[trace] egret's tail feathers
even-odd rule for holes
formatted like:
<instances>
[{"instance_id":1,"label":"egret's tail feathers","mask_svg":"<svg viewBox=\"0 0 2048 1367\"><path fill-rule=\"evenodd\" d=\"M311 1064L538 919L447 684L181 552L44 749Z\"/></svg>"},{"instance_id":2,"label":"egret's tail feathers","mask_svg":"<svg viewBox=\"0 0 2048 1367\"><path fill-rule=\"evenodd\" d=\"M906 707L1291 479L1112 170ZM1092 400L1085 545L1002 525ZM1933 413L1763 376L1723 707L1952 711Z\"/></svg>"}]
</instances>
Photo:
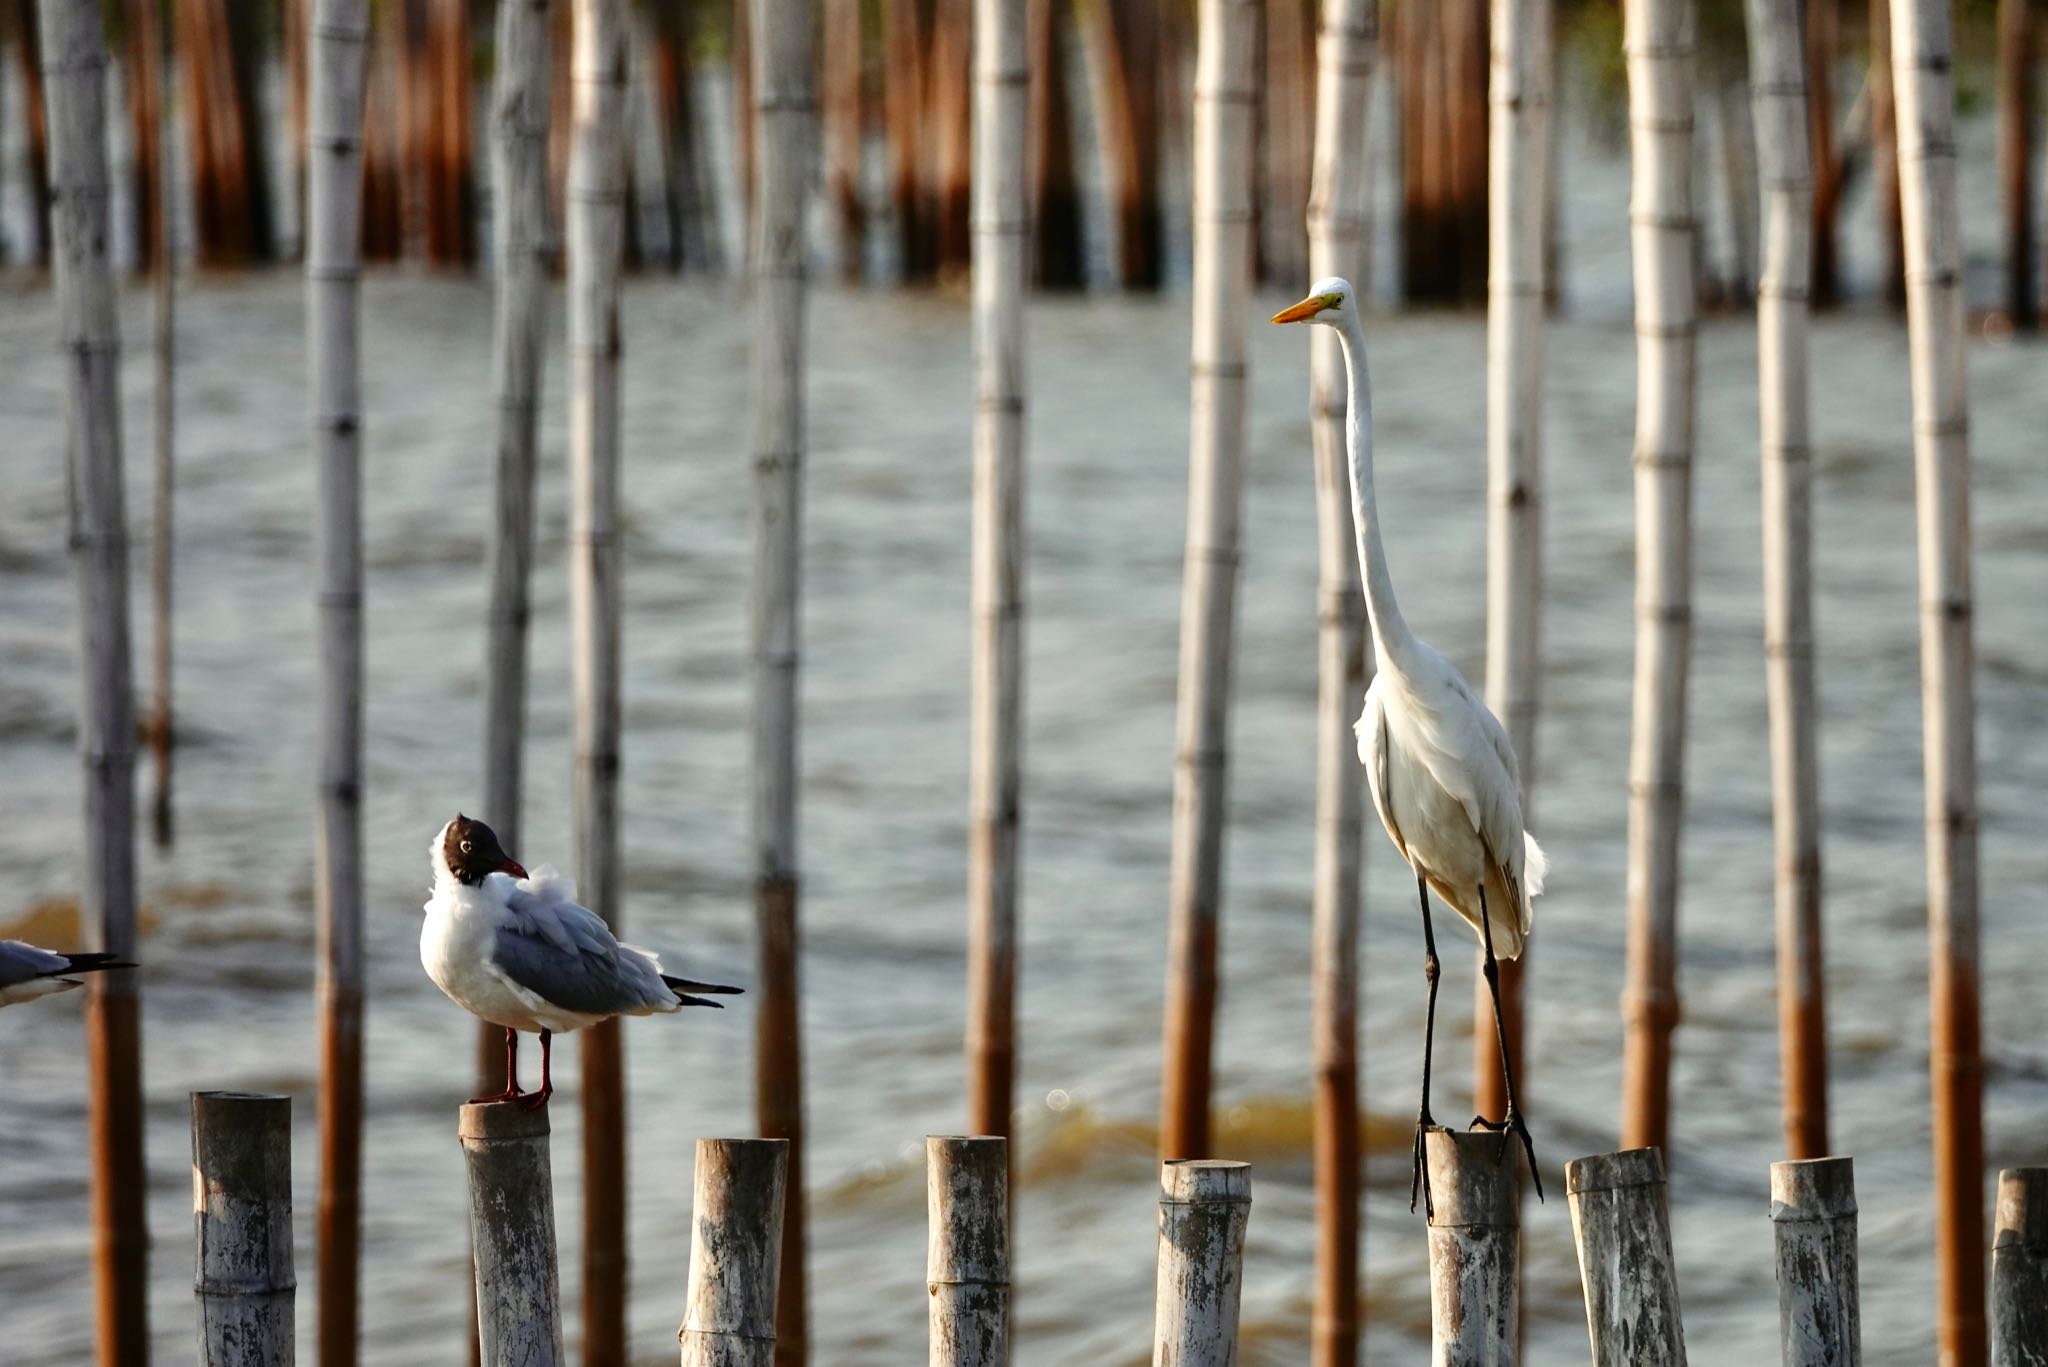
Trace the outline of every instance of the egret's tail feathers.
<instances>
[{"instance_id":1,"label":"egret's tail feathers","mask_svg":"<svg viewBox=\"0 0 2048 1367\"><path fill-rule=\"evenodd\" d=\"M1523 901L1521 912L1522 933L1526 936L1533 928L1533 898L1543 893L1548 867L1548 857L1534 837L1525 831L1525 859L1522 879Z\"/></svg>"},{"instance_id":2,"label":"egret's tail feathers","mask_svg":"<svg viewBox=\"0 0 2048 1367\"><path fill-rule=\"evenodd\" d=\"M723 1004L688 994L705 993L721 995L734 995L744 993L740 987L702 982L661 974L662 981L679 999L683 1004L720 1008Z\"/></svg>"}]
</instances>

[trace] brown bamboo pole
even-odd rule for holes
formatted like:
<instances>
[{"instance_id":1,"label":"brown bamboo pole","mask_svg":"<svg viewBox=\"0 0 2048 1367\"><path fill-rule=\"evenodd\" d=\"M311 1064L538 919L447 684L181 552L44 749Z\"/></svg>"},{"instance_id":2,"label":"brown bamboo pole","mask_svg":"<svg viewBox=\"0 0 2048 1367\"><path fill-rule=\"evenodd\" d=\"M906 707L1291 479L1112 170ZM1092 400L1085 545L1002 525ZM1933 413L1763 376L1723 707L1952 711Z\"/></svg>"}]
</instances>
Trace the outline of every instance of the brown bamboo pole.
<instances>
[{"instance_id":1,"label":"brown bamboo pole","mask_svg":"<svg viewBox=\"0 0 2048 1367\"><path fill-rule=\"evenodd\" d=\"M1894 308L1903 309L1905 303L1904 256L1901 216L1895 105L1890 59L1890 25L1889 0L1868 0L1869 56L1867 87L1869 102L1873 198L1880 244L1880 273L1883 298Z\"/></svg>"},{"instance_id":2,"label":"brown bamboo pole","mask_svg":"<svg viewBox=\"0 0 2048 1367\"><path fill-rule=\"evenodd\" d=\"M804 0L750 0L755 7L754 94L760 141L760 203L754 243L754 541L752 789L761 985L756 1061L757 1117L764 1136L789 1140L778 1301L776 1363L798 1367L807 1359L802 1073L799 997L799 886L797 788L801 472L805 449L806 201L815 133L810 9Z\"/></svg>"},{"instance_id":3,"label":"brown bamboo pole","mask_svg":"<svg viewBox=\"0 0 2048 1367\"><path fill-rule=\"evenodd\" d=\"M150 174L137 181L154 194L150 247L154 254L154 398L152 522L152 697L150 733L154 762L152 828L156 845L166 848L173 839L172 772L174 733L172 697L173 468L175 425L175 247L172 240L176 70L171 25L159 9L158 0L143 0L136 6L145 63L153 68L150 103L156 121L144 151L151 156Z\"/></svg>"},{"instance_id":4,"label":"brown bamboo pole","mask_svg":"<svg viewBox=\"0 0 2048 1367\"><path fill-rule=\"evenodd\" d=\"M928 1136L926 1141L928 1234L927 1272L930 1367L1006 1367L1010 1360L1010 1233L1008 1211L1008 1141L1000 1136ZM1021 10L1019 0L1004 0Z\"/></svg>"},{"instance_id":5,"label":"brown bamboo pole","mask_svg":"<svg viewBox=\"0 0 2048 1367\"><path fill-rule=\"evenodd\" d=\"M1924 794L1929 892L1932 1096L1938 1285L1937 1325L1941 1367L1967 1367L1984 1359L1982 1071L1977 962L1977 830L1966 371L1949 6L1942 0L1893 0L1893 56L1906 248L1921 612Z\"/></svg>"},{"instance_id":6,"label":"brown bamboo pole","mask_svg":"<svg viewBox=\"0 0 2048 1367\"><path fill-rule=\"evenodd\" d=\"M1566 1166L1566 1184L1583 1288L1593 1367L1682 1367L1687 1362L1681 1322L1677 1273L1672 1251L1664 1167L1658 1149L1633 1149L1572 1160Z\"/></svg>"},{"instance_id":7,"label":"brown bamboo pole","mask_svg":"<svg viewBox=\"0 0 2048 1367\"><path fill-rule=\"evenodd\" d=\"M954 279L970 261L971 243L972 45L971 28L972 0L935 0L926 102L925 124L931 135L931 158L926 186L930 221L935 235L936 258L941 276Z\"/></svg>"},{"instance_id":8,"label":"brown bamboo pole","mask_svg":"<svg viewBox=\"0 0 2048 1367\"><path fill-rule=\"evenodd\" d=\"M1077 290L1085 284L1080 193L1076 178L1064 39L1071 26L1067 0L1027 0L1030 28L1028 61L1031 77L1027 129L1034 239L1033 278L1039 289Z\"/></svg>"},{"instance_id":9,"label":"brown bamboo pole","mask_svg":"<svg viewBox=\"0 0 2048 1367\"><path fill-rule=\"evenodd\" d=\"M1235 622L1245 416L1245 319L1253 232L1251 154L1257 105L1255 83L1260 0L1200 0L1193 193L1194 269L1190 491L1183 587L1160 1143L1163 1160L1193 1158L1209 1153L1209 1110L1218 971L1231 660Z\"/></svg>"},{"instance_id":10,"label":"brown bamboo pole","mask_svg":"<svg viewBox=\"0 0 2048 1367\"><path fill-rule=\"evenodd\" d=\"M2034 1367L2048 1360L2048 1167L2026 1167L2001 1170L1997 1190L1991 1290L1991 1367Z\"/></svg>"},{"instance_id":11,"label":"brown bamboo pole","mask_svg":"<svg viewBox=\"0 0 2048 1367\"><path fill-rule=\"evenodd\" d=\"M1359 1355L1360 1166L1357 1038L1358 962L1363 840L1363 772L1356 760L1353 720L1360 714L1370 662L1350 505L1344 436L1347 390L1341 342L1331 329L1312 329L1311 392L1319 563L1318 599L1317 810L1312 921L1312 1025L1315 1080L1314 1134L1317 1232L1311 1360L1314 1367L1353 1367ZM1319 23L1316 121L1307 224L1310 276L1364 278L1368 114L1373 56L1379 37L1378 0L1323 0Z\"/></svg>"},{"instance_id":12,"label":"brown bamboo pole","mask_svg":"<svg viewBox=\"0 0 2048 1367\"><path fill-rule=\"evenodd\" d=\"M1160 111L1162 0L1121 0L1115 4L1086 4L1076 12L1099 59L1091 63L1100 148L1111 175L1112 227L1120 284L1127 289L1157 290L1164 281L1163 212L1159 197L1161 145ZM1245 62L1256 65L1256 43Z\"/></svg>"},{"instance_id":13,"label":"brown bamboo pole","mask_svg":"<svg viewBox=\"0 0 2048 1367\"><path fill-rule=\"evenodd\" d=\"M1481 1130L1454 1131L1435 1126L1426 1135L1432 1201L1427 1219L1431 1292L1432 1363L1437 1367L1513 1367L1519 1360L1520 1298L1518 1168L1512 1161L1513 1136Z\"/></svg>"},{"instance_id":14,"label":"brown bamboo pole","mask_svg":"<svg viewBox=\"0 0 2048 1367\"><path fill-rule=\"evenodd\" d=\"M1242 1256L1251 1202L1250 1165L1239 1161L1183 1160L1162 1163L1156 1284L1153 1367L1236 1367L1242 1280ZM1218 0L1205 0L1206 9Z\"/></svg>"},{"instance_id":15,"label":"brown bamboo pole","mask_svg":"<svg viewBox=\"0 0 2048 1367\"><path fill-rule=\"evenodd\" d=\"M924 30L916 0L882 0L883 102L887 146L889 195L895 220L899 275L906 280L924 280L933 268L926 247L925 204L921 193L924 71L925 67Z\"/></svg>"},{"instance_id":16,"label":"brown bamboo pole","mask_svg":"<svg viewBox=\"0 0 2048 1367\"><path fill-rule=\"evenodd\" d=\"M1860 1367L1860 1302L1857 1253L1857 1211L1851 1158L1844 1157L1772 1163L1770 1217L1774 1233L1782 1367Z\"/></svg>"},{"instance_id":17,"label":"brown bamboo pole","mask_svg":"<svg viewBox=\"0 0 2048 1367\"><path fill-rule=\"evenodd\" d=\"M318 1351L321 1367L351 1367L357 1361L363 1072L363 886L361 862L362 588L360 359L359 354L359 184L368 20L366 0L315 0L309 138L308 329L319 522L314 550L319 576L321 758L315 860L321 1050Z\"/></svg>"},{"instance_id":18,"label":"brown bamboo pole","mask_svg":"<svg viewBox=\"0 0 2048 1367\"><path fill-rule=\"evenodd\" d=\"M1629 795L1628 934L1622 1142L1629 1148L1664 1147L1668 1137L1671 1034L1677 1018L1677 913L1687 681L1690 642L1691 512L1696 292L1692 193L1694 7L1691 0L1626 0L1625 43L1628 54L1632 168L1631 211L1638 369L1638 403L1634 453L1637 538L1637 637Z\"/></svg>"},{"instance_id":19,"label":"brown bamboo pole","mask_svg":"<svg viewBox=\"0 0 2048 1367\"><path fill-rule=\"evenodd\" d=\"M1314 94L1310 84L1311 63L1306 56L1313 21L1302 0L1269 0L1264 9L1262 102L1259 129L1263 162L1258 209L1261 229L1258 249L1262 280L1279 280L1294 289L1309 271L1305 225L1312 178Z\"/></svg>"},{"instance_id":20,"label":"brown bamboo pole","mask_svg":"<svg viewBox=\"0 0 2048 1367\"><path fill-rule=\"evenodd\" d=\"M866 126L864 90L864 36L861 0L823 0L824 45L821 60L823 131L826 191L834 211L841 278L858 282L865 274L866 216L862 170Z\"/></svg>"},{"instance_id":21,"label":"brown bamboo pole","mask_svg":"<svg viewBox=\"0 0 2048 1367\"><path fill-rule=\"evenodd\" d=\"M681 1367L768 1367L777 1360L776 1305L785 1201L788 1143L780 1139L699 1139L696 1148L693 1226L685 1320L678 1334Z\"/></svg>"},{"instance_id":22,"label":"brown bamboo pole","mask_svg":"<svg viewBox=\"0 0 2048 1367\"><path fill-rule=\"evenodd\" d=\"M545 1108L527 1109L512 1102L470 1103L460 1107L458 1132L467 1174L470 1235L475 1260L474 1290L483 1361L493 1366L553 1367L565 1361L562 1339L548 1116Z\"/></svg>"},{"instance_id":23,"label":"brown bamboo pole","mask_svg":"<svg viewBox=\"0 0 2048 1367\"><path fill-rule=\"evenodd\" d=\"M280 1095L196 1091L191 1097L192 1163L196 1254L195 1287L198 1313L201 1367L290 1367L294 1359L295 1297L290 1147L290 1098Z\"/></svg>"},{"instance_id":24,"label":"brown bamboo pole","mask_svg":"<svg viewBox=\"0 0 2048 1367\"><path fill-rule=\"evenodd\" d=\"M15 0L14 11L18 26L17 56L23 87L22 109L25 122L27 197L31 210L22 225L22 239L14 244L16 261L33 265L45 265L49 252L50 193L49 136L46 99L40 62L40 24L37 17L38 0Z\"/></svg>"},{"instance_id":25,"label":"brown bamboo pole","mask_svg":"<svg viewBox=\"0 0 2048 1367\"><path fill-rule=\"evenodd\" d=\"M2039 317L2032 258L2034 245L2032 178L2035 52L2029 0L1997 0L1997 90L2005 284L2005 310L2014 328L2031 332Z\"/></svg>"},{"instance_id":26,"label":"brown bamboo pole","mask_svg":"<svg viewBox=\"0 0 2048 1367\"><path fill-rule=\"evenodd\" d=\"M1812 463L1808 432L1808 295L1812 180L1798 0L1748 0L1747 21L1752 91L1765 209L1765 253L1757 297L1766 648L1773 795L1781 1089L1785 1151L1795 1159L1818 1159L1829 1152L1817 756L1817 722L1811 577Z\"/></svg>"},{"instance_id":27,"label":"brown bamboo pole","mask_svg":"<svg viewBox=\"0 0 2048 1367\"><path fill-rule=\"evenodd\" d=\"M133 960L137 943L133 799L134 727L121 445L117 297L110 263L104 74L106 62L98 0L40 0L40 55L49 132L50 246L66 387L66 443L72 553L81 647L79 736L85 798L81 919L87 948ZM140 996L133 969L93 975L87 994L88 1110L96 1296L97 1359L101 1367L137 1367L147 1361L147 1245L140 1064Z\"/></svg>"},{"instance_id":28,"label":"brown bamboo pole","mask_svg":"<svg viewBox=\"0 0 2048 1367\"><path fill-rule=\"evenodd\" d=\"M1807 91L1814 172L1811 299L1816 307L1832 307L1839 299L1838 239L1836 229L1843 176L1837 142L1832 75L1839 49L1839 14L1832 0L1816 0L1802 9L1806 45Z\"/></svg>"}]
</instances>

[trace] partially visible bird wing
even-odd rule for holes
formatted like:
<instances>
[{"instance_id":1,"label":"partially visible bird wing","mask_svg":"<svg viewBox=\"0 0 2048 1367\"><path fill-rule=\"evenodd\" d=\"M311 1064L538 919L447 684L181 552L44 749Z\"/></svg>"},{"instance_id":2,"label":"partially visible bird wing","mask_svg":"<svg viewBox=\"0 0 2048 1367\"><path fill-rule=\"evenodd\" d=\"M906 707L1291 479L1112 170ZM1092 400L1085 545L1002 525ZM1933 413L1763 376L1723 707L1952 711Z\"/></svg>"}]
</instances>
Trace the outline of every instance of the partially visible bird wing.
<instances>
[{"instance_id":1,"label":"partially visible bird wing","mask_svg":"<svg viewBox=\"0 0 2048 1367\"><path fill-rule=\"evenodd\" d=\"M1388 739L1384 702L1380 695L1378 678L1367 690L1364 707L1356 727L1361 762L1367 771L1369 786L1375 807L1387 832L1405 859L1409 858L1407 843L1395 816L1390 783Z\"/></svg>"},{"instance_id":2,"label":"partially visible bird wing","mask_svg":"<svg viewBox=\"0 0 2048 1367\"><path fill-rule=\"evenodd\" d=\"M68 963L66 957L17 940L0 940L0 990L40 977L52 976L66 970Z\"/></svg>"}]
</instances>

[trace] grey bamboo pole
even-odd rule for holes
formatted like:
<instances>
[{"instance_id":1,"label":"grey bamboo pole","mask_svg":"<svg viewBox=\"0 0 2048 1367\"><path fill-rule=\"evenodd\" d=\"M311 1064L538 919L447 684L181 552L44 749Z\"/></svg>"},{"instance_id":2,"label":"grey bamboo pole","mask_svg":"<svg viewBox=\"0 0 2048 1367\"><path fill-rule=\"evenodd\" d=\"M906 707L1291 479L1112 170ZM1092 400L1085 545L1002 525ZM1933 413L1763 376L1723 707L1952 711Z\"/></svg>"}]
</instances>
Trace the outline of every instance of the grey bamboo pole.
<instances>
[{"instance_id":1,"label":"grey bamboo pole","mask_svg":"<svg viewBox=\"0 0 2048 1367\"><path fill-rule=\"evenodd\" d=\"M1432 1363L1439 1367L1512 1367L1519 1359L1519 1267L1518 1168L1512 1161L1513 1136L1485 1131L1452 1131L1437 1126L1426 1135L1426 1151L1433 1200L1428 1219L1431 1287Z\"/></svg>"},{"instance_id":2,"label":"grey bamboo pole","mask_svg":"<svg viewBox=\"0 0 2048 1367\"><path fill-rule=\"evenodd\" d=\"M191 1096L192 1155L196 1254L195 1290L202 1367L291 1367L295 1349L295 1289L290 1149L292 1104L285 1095L198 1091Z\"/></svg>"},{"instance_id":3,"label":"grey bamboo pole","mask_svg":"<svg viewBox=\"0 0 2048 1367\"><path fill-rule=\"evenodd\" d=\"M1949 6L1941 0L1892 0L1893 58L1905 237L1921 610L1924 796L1929 894L1933 1164L1937 1206L1938 1338L1943 1364L1973 1364L1984 1358L1982 1069L1978 993L1977 824L1966 374Z\"/></svg>"},{"instance_id":4,"label":"grey bamboo pole","mask_svg":"<svg viewBox=\"0 0 2048 1367\"><path fill-rule=\"evenodd\" d=\"M789 1141L782 1139L700 1139L696 1148L693 1231L686 1315L678 1334L681 1367L768 1367L778 1360L776 1325Z\"/></svg>"},{"instance_id":5,"label":"grey bamboo pole","mask_svg":"<svg viewBox=\"0 0 2048 1367\"><path fill-rule=\"evenodd\" d=\"M464 1104L459 1111L458 1133L467 1172L478 1328L483 1362L527 1367L552 1367L564 1361L547 1108L527 1109L515 1103Z\"/></svg>"},{"instance_id":6,"label":"grey bamboo pole","mask_svg":"<svg viewBox=\"0 0 2048 1367\"><path fill-rule=\"evenodd\" d=\"M1000 1136L927 1136L929 1362L932 1367L1004 1367L1010 1361L1009 1336L1010 1296L1008 1194L1008 1141Z\"/></svg>"},{"instance_id":7,"label":"grey bamboo pole","mask_svg":"<svg viewBox=\"0 0 2048 1367\"><path fill-rule=\"evenodd\" d=\"M40 0L40 42L49 149L51 252L66 392L66 458L72 557L80 636L80 749L85 793L81 927L88 948L133 960L137 941L133 780L135 736L122 461L117 298L111 266L104 75L106 59L98 0ZM145 1363L148 1351L139 989L132 969L94 975L87 991L88 1107L99 1367Z\"/></svg>"},{"instance_id":8,"label":"grey bamboo pole","mask_svg":"<svg viewBox=\"0 0 2048 1367\"><path fill-rule=\"evenodd\" d=\"M1800 0L1747 0L1747 19L1752 95L1765 208L1765 253L1757 293L1766 647L1774 821L1781 1104L1785 1149L1795 1159L1817 1159L1829 1151L1821 904L1815 655L1811 579L1812 465L1808 431L1808 301L1812 224L1812 178Z\"/></svg>"},{"instance_id":9,"label":"grey bamboo pole","mask_svg":"<svg viewBox=\"0 0 2048 1367\"><path fill-rule=\"evenodd\" d=\"M754 539L752 788L761 987L756 1044L757 1119L764 1136L789 1140L776 1326L776 1363L797 1367L807 1358L802 1073L799 997L799 891L797 769L802 464L805 450L806 213L815 137L810 7L801 0L748 0L753 6L753 114L758 129L760 186L752 255L754 296Z\"/></svg>"},{"instance_id":10,"label":"grey bamboo pole","mask_svg":"<svg viewBox=\"0 0 2048 1367\"><path fill-rule=\"evenodd\" d=\"M1249 1165L1241 1162L1196 1159L1162 1162L1153 1367L1233 1367L1237 1361L1243 1249L1251 1202Z\"/></svg>"},{"instance_id":11,"label":"grey bamboo pole","mask_svg":"<svg viewBox=\"0 0 2048 1367\"><path fill-rule=\"evenodd\" d=\"M1024 0L976 0L974 27L973 283L976 368L973 529L968 1012L967 1022L968 1124L977 1134L1008 1135L1014 1089L1016 956L1022 762L1025 370L1023 306L1030 246L1025 174L1026 102L1029 89Z\"/></svg>"},{"instance_id":12,"label":"grey bamboo pole","mask_svg":"<svg viewBox=\"0 0 2048 1367\"><path fill-rule=\"evenodd\" d=\"M1691 507L1696 292L1692 192L1694 6L1690 0L1625 0L1625 42L1628 54L1632 179L1630 206L1637 338L1638 402L1634 452L1637 540L1636 657L1629 787L1627 976L1622 1143L1629 1148L1664 1146L1668 1135L1671 1033L1677 1019L1677 914L1691 597Z\"/></svg>"},{"instance_id":13,"label":"grey bamboo pole","mask_svg":"<svg viewBox=\"0 0 2048 1367\"><path fill-rule=\"evenodd\" d=\"M618 532L620 373L619 287L626 207L625 104L628 71L623 0L573 0L571 143L567 200L568 331L571 501L569 582L574 706L574 845L585 903L616 928L622 918L618 850L618 779L620 763L620 550ZM627 1272L623 1069L616 1020L582 1032L584 1187L582 1292L583 1360L590 1367L624 1367Z\"/></svg>"},{"instance_id":14,"label":"grey bamboo pole","mask_svg":"<svg viewBox=\"0 0 2048 1367\"><path fill-rule=\"evenodd\" d=\"M1245 313L1250 281L1253 204L1252 150L1257 103L1254 85L1262 10L1259 0L1199 0L1193 179L1194 269L1190 491L1181 615L1164 1055L1160 1135L1162 1159L1190 1158L1208 1152L1214 1021L1217 997L1228 733L1240 528L1245 411Z\"/></svg>"},{"instance_id":15,"label":"grey bamboo pole","mask_svg":"<svg viewBox=\"0 0 2048 1367\"><path fill-rule=\"evenodd\" d=\"M152 697L150 731L154 763L152 827L156 845L166 848L173 839L172 776L174 734L172 697L173 476L175 400L174 388L176 255L171 237L174 207L173 175L177 71L173 49L174 27L155 0L148 0L137 8L144 28L142 44L155 54L158 63L154 176L139 178L156 190L158 230L154 240L157 267L154 285L154 395L152 533Z\"/></svg>"},{"instance_id":16,"label":"grey bamboo pole","mask_svg":"<svg viewBox=\"0 0 2048 1367\"><path fill-rule=\"evenodd\" d=\"M1852 1159L1841 1157L1772 1163L1770 1210L1776 1253L1781 1359L1785 1367L1856 1367L1860 1362L1860 1302L1858 1286L1857 1216Z\"/></svg>"},{"instance_id":17,"label":"grey bamboo pole","mask_svg":"<svg viewBox=\"0 0 2048 1367\"><path fill-rule=\"evenodd\" d=\"M1311 351L1311 401L1319 555L1317 813L1312 920L1312 1025L1315 1079L1314 1133L1317 1243L1310 1358L1314 1367L1354 1367L1360 1333L1358 1283L1360 1225L1357 1009L1364 791L1352 727L1361 710L1370 654L1350 506L1344 440L1347 393L1341 344L1332 330L1314 328ZM1316 125L1307 226L1311 276L1365 280L1366 133L1373 54L1378 42L1378 0L1323 0L1317 45Z\"/></svg>"},{"instance_id":18,"label":"grey bamboo pole","mask_svg":"<svg viewBox=\"0 0 2048 1367\"><path fill-rule=\"evenodd\" d=\"M1553 0L1492 0L1489 92L1488 449L1488 516L1486 693L1488 705L1503 720L1520 763L1524 820L1531 820L1541 668L1542 558L1542 402L1546 282L1544 211L1550 151ZM1484 1116L1504 1116L1507 1103L1498 1038L1505 1038L1516 1074L1528 1077L1522 1065L1523 982L1529 961L1526 948L1521 958L1499 963L1499 999L1503 1034L1493 1029L1493 1000L1483 973L1475 975L1475 1109Z\"/></svg>"},{"instance_id":19,"label":"grey bamboo pole","mask_svg":"<svg viewBox=\"0 0 2048 1367\"><path fill-rule=\"evenodd\" d=\"M2003 1169L1998 1181L1991 1289L1991 1367L2040 1367L2048 1362L2048 1167Z\"/></svg>"},{"instance_id":20,"label":"grey bamboo pole","mask_svg":"<svg viewBox=\"0 0 2048 1367\"><path fill-rule=\"evenodd\" d=\"M1686 1360L1679 1306L1678 1283L1672 1253L1663 1162L1657 1149L1633 1149L1574 1160L1566 1165L1566 1183L1583 1287L1593 1367L1682 1367Z\"/></svg>"}]
</instances>

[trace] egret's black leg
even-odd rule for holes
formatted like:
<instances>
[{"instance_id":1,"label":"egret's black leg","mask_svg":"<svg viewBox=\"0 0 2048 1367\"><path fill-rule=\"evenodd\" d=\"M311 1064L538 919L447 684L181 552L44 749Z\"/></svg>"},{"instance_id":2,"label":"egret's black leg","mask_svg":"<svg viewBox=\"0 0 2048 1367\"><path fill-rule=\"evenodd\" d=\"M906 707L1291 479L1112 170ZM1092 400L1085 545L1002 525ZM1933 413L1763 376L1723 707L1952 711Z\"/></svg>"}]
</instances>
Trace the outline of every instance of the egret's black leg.
<instances>
[{"instance_id":1,"label":"egret's black leg","mask_svg":"<svg viewBox=\"0 0 2048 1367\"><path fill-rule=\"evenodd\" d=\"M1518 1108L1512 1064L1501 1011L1498 964L1493 946L1484 890L1482 885L1479 890L1480 920L1484 952L1483 971L1491 995L1507 1105L1505 1119L1496 1122L1475 1116L1474 1127L1500 1131L1507 1135L1519 1134L1528 1159L1531 1176L1539 1201L1543 1200L1542 1183L1530 1133ZM1501 1151L1503 1155L1509 1150L1504 1141Z\"/></svg>"},{"instance_id":2,"label":"egret's black leg","mask_svg":"<svg viewBox=\"0 0 2048 1367\"><path fill-rule=\"evenodd\" d=\"M1440 966L1434 940L1427 883L1418 873L1418 890L1426 948L1425 969L1427 988L1427 1005L1421 1100L1414 1139L1410 1210L1414 1210L1417 1193L1421 1195L1426 1217L1433 1217L1424 1147L1424 1135L1435 1125L1430 1110L1430 1089L1434 1020L1440 972Z\"/></svg>"},{"instance_id":3,"label":"egret's black leg","mask_svg":"<svg viewBox=\"0 0 2048 1367\"><path fill-rule=\"evenodd\" d=\"M544 1029L539 1033L542 1059L542 1076L540 1089L519 1099L519 1104L525 1109L536 1110L545 1105L552 1094L551 1071L551 1031Z\"/></svg>"}]
</instances>

